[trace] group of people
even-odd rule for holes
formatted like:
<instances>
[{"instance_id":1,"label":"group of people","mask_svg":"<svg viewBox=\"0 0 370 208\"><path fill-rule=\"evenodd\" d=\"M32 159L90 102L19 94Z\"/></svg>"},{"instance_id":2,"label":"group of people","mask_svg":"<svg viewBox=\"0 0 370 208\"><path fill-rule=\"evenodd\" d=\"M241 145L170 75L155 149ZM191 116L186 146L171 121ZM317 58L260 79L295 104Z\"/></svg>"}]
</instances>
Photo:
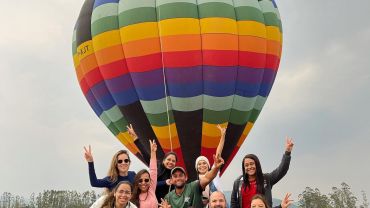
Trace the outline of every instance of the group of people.
<instances>
[{"instance_id":1,"label":"group of people","mask_svg":"<svg viewBox=\"0 0 370 208\"><path fill-rule=\"evenodd\" d=\"M227 208L226 199L219 184L219 170L224 163L221 155L225 140L226 128L222 127L218 125L221 137L215 153L213 156L213 165L211 165L207 158L203 156L199 156L195 162L195 168L198 174L198 179L194 181L188 182L187 172L181 166L176 166L177 156L175 152L167 152L163 158L159 158L159 162L157 165L157 145L154 140L150 141L150 147L149 170L143 169L136 173L129 170L131 162L129 154L126 150L120 150L113 156L108 174L105 178L98 179L95 172L91 146L85 148L85 158L88 163L90 183L93 187L107 188L105 192L90 208L159 208L186 208L190 207L197 208ZM288 171L291 157L290 155L294 144L292 140L288 138L286 142L286 149L279 167L270 173L264 174L257 156L252 154L246 155L242 162L242 175L235 180L231 197L231 208L271 208L272 204L272 197L271 192L272 186L278 182ZM287 194L280 205L275 208L286 208L293 202L290 199L290 194ZM129 134L137 141L137 136L132 126L127 126Z\"/></svg>"}]
</instances>

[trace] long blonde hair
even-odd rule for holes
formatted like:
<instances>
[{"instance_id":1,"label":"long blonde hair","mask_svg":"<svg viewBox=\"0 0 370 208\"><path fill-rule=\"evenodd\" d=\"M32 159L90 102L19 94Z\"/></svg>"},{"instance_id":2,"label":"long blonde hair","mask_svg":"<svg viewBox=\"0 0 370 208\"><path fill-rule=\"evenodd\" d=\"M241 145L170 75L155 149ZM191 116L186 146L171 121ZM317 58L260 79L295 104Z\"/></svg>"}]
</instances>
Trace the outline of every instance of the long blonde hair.
<instances>
[{"instance_id":1,"label":"long blonde hair","mask_svg":"<svg viewBox=\"0 0 370 208\"><path fill-rule=\"evenodd\" d=\"M117 167L118 161L118 156L122 154L126 154L128 158L129 162L131 162L130 157L127 150L119 150L113 157L111 161L111 164L107 174L112 182L116 182L118 179L119 172Z\"/></svg>"}]
</instances>

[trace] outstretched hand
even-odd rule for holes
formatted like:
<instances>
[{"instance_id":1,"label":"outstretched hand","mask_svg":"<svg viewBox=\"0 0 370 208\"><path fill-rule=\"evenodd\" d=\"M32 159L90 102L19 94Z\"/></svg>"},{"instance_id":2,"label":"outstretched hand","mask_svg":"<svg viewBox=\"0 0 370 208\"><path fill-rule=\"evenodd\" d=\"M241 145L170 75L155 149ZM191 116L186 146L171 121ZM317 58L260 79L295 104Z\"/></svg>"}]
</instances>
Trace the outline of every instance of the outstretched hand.
<instances>
[{"instance_id":1,"label":"outstretched hand","mask_svg":"<svg viewBox=\"0 0 370 208\"><path fill-rule=\"evenodd\" d=\"M221 168L221 167L224 163L223 157L222 159L220 155L215 156L217 155L213 155L214 161L214 165L217 169Z\"/></svg>"},{"instance_id":2,"label":"outstretched hand","mask_svg":"<svg viewBox=\"0 0 370 208\"><path fill-rule=\"evenodd\" d=\"M168 200L166 200L162 198L161 197L161 201L162 201L159 205L160 208L171 208L171 205L166 201Z\"/></svg>"},{"instance_id":3,"label":"outstretched hand","mask_svg":"<svg viewBox=\"0 0 370 208\"><path fill-rule=\"evenodd\" d=\"M156 140L149 140L150 144L151 152L156 152L157 150L157 145L155 141Z\"/></svg>"},{"instance_id":4,"label":"outstretched hand","mask_svg":"<svg viewBox=\"0 0 370 208\"><path fill-rule=\"evenodd\" d=\"M221 135L222 136L226 134L226 127L222 127L219 123L217 126L217 127L220 131Z\"/></svg>"},{"instance_id":5,"label":"outstretched hand","mask_svg":"<svg viewBox=\"0 0 370 208\"><path fill-rule=\"evenodd\" d=\"M87 162L93 162L93 158L90 144L88 147L88 150L84 145L84 149L85 151L84 156Z\"/></svg>"},{"instance_id":6,"label":"outstretched hand","mask_svg":"<svg viewBox=\"0 0 370 208\"><path fill-rule=\"evenodd\" d=\"M291 193L287 193L281 203L281 207L284 208L286 208L290 206L293 202L294 201L288 198L291 196Z\"/></svg>"},{"instance_id":7,"label":"outstretched hand","mask_svg":"<svg viewBox=\"0 0 370 208\"><path fill-rule=\"evenodd\" d=\"M126 126L129 134L135 141L138 137L132 126L132 124L128 124L130 125Z\"/></svg>"},{"instance_id":8,"label":"outstretched hand","mask_svg":"<svg viewBox=\"0 0 370 208\"><path fill-rule=\"evenodd\" d=\"M286 142L285 147L286 145L286 150L287 152L291 152L293 148L294 144L292 138L288 137L286 137Z\"/></svg>"}]
</instances>

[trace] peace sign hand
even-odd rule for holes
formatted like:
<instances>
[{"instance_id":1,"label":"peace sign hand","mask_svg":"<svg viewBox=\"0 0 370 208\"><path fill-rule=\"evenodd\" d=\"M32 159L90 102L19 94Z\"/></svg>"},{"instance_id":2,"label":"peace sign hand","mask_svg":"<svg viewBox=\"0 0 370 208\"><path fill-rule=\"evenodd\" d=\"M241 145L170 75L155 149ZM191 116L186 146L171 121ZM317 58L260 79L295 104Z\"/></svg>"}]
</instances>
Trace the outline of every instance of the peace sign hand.
<instances>
[{"instance_id":1,"label":"peace sign hand","mask_svg":"<svg viewBox=\"0 0 370 208\"><path fill-rule=\"evenodd\" d=\"M87 162L93 162L93 158L90 144L88 148L88 150L84 145L84 149L85 151L84 156Z\"/></svg>"}]
</instances>

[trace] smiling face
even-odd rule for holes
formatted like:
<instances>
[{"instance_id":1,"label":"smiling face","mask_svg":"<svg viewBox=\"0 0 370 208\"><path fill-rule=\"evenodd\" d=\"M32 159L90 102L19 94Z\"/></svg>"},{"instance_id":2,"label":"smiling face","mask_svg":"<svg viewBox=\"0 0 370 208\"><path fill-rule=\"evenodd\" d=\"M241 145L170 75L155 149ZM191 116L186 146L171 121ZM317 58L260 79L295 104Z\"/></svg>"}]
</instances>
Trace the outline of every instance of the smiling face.
<instances>
[{"instance_id":1,"label":"smiling face","mask_svg":"<svg viewBox=\"0 0 370 208\"><path fill-rule=\"evenodd\" d=\"M256 165L254 160L249 158L245 158L244 161L244 165L245 173L249 176L255 176L256 174Z\"/></svg>"},{"instance_id":2,"label":"smiling face","mask_svg":"<svg viewBox=\"0 0 370 208\"><path fill-rule=\"evenodd\" d=\"M221 192L217 191L215 192L213 192L210 197L209 207L212 208L226 208L226 201L224 196Z\"/></svg>"},{"instance_id":3,"label":"smiling face","mask_svg":"<svg viewBox=\"0 0 370 208\"><path fill-rule=\"evenodd\" d=\"M171 169L175 167L177 160L176 162L176 158L175 155L171 154L170 154L163 160L163 164L165 168L170 169Z\"/></svg>"},{"instance_id":4,"label":"smiling face","mask_svg":"<svg viewBox=\"0 0 370 208\"><path fill-rule=\"evenodd\" d=\"M171 178L171 180L172 184L176 187L174 188L180 189L184 187L187 180L187 177L185 173L180 170L176 170L176 171L172 173Z\"/></svg>"},{"instance_id":5,"label":"smiling face","mask_svg":"<svg viewBox=\"0 0 370 208\"><path fill-rule=\"evenodd\" d=\"M251 203L251 208L266 208L265 204L264 203L261 199L257 198L258 199L253 199Z\"/></svg>"},{"instance_id":6,"label":"smiling face","mask_svg":"<svg viewBox=\"0 0 370 208\"><path fill-rule=\"evenodd\" d=\"M200 160L197 164L197 171L200 175L204 175L209 169L207 162L203 160Z\"/></svg>"},{"instance_id":7,"label":"smiling face","mask_svg":"<svg viewBox=\"0 0 370 208\"><path fill-rule=\"evenodd\" d=\"M119 175L123 176L127 175L130 165L130 161L128 157L128 155L123 153L123 154L118 155L117 158L117 167Z\"/></svg>"},{"instance_id":8,"label":"smiling face","mask_svg":"<svg viewBox=\"0 0 370 208\"><path fill-rule=\"evenodd\" d=\"M121 183L117 189L114 194L116 207L121 207L127 204L128 202L131 198L131 189L130 185L123 183L122 185Z\"/></svg>"},{"instance_id":9,"label":"smiling face","mask_svg":"<svg viewBox=\"0 0 370 208\"><path fill-rule=\"evenodd\" d=\"M141 175L138 181L138 186L141 192L144 193L148 191L150 186L150 175L146 172L142 174Z\"/></svg>"}]
</instances>

